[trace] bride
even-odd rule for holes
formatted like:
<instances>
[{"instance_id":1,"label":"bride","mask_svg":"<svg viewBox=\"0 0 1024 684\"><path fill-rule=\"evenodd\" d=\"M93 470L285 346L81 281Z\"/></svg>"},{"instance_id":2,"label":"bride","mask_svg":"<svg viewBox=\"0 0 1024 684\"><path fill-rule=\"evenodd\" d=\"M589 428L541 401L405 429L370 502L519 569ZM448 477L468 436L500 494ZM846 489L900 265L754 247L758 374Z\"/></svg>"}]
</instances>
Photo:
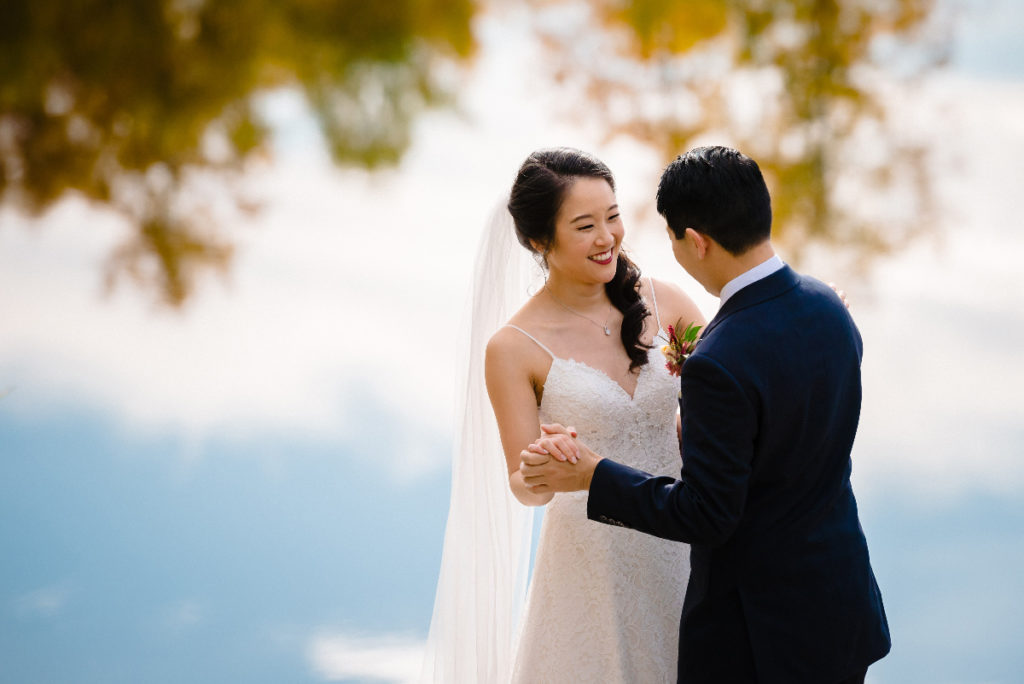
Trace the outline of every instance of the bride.
<instances>
[{"instance_id":1,"label":"bride","mask_svg":"<svg viewBox=\"0 0 1024 684\"><path fill-rule=\"evenodd\" d=\"M675 678L679 618L689 569L688 546L587 520L586 493L540 494L529 491L518 471L521 451L537 438L541 422L576 426L596 450L651 473L678 476L680 466L677 427L678 380L669 374L658 351L667 326L706 322L695 304L675 285L643 278L622 249L624 233L612 174L605 164L580 150L559 148L534 151L519 169L504 216L512 215L517 241L543 264L546 283L487 340L483 375L504 451L507 480L497 501L486 461L496 457L473 432L485 423L467 407L467 422L453 474L453 492L440 579L421 682L667 682ZM514 230L500 219L491 223L497 234L480 257L477 299L492 299L510 255L507 237ZM523 539L524 507L547 505L523 615L514 627L527 553ZM470 382L478 360L470 350Z\"/></svg>"}]
</instances>

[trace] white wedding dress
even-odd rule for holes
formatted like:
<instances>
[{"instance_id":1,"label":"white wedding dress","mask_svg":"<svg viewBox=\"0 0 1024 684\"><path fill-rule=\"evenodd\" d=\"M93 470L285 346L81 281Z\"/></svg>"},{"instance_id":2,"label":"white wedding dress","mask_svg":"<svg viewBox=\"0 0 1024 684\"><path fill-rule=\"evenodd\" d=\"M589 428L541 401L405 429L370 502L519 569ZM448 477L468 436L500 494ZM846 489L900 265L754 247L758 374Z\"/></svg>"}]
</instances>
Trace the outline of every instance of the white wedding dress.
<instances>
[{"instance_id":1,"label":"white wedding dress","mask_svg":"<svg viewBox=\"0 0 1024 684\"><path fill-rule=\"evenodd\" d=\"M512 682L527 684L595 682L641 684L675 682L679 620L689 572L689 546L586 519L587 492L558 493L546 507L514 664ZM661 352L656 348L649 351L649 362L641 368L633 397L602 371L572 359L558 358L528 332L515 328L538 343L553 359L544 387L539 413L542 422L575 426L581 439L598 454L651 473L678 477L681 467L676 427L676 412L679 381L667 372ZM658 345L666 339L659 322Z\"/></svg>"}]
</instances>

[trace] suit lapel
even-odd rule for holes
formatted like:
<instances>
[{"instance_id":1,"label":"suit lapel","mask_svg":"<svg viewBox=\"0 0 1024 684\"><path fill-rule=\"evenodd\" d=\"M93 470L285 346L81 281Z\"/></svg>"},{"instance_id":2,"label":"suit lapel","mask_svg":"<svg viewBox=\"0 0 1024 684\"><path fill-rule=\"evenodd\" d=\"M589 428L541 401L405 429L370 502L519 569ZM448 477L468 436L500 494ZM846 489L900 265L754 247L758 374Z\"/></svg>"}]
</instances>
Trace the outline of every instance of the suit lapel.
<instances>
[{"instance_id":1,"label":"suit lapel","mask_svg":"<svg viewBox=\"0 0 1024 684\"><path fill-rule=\"evenodd\" d=\"M741 289L728 299L704 330L701 339L705 338L711 331L732 314L780 295L796 286L798 282L798 275L787 264L783 268Z\"/></svg>"}]
</instances>

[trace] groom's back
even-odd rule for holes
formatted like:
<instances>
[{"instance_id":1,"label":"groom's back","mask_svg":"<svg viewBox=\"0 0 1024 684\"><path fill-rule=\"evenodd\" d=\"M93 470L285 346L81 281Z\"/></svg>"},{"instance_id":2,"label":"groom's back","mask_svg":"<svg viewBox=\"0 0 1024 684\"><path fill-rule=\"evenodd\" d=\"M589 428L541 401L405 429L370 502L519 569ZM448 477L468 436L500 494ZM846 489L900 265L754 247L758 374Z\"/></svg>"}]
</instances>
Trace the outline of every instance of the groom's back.
<instances>
[{"instance_id":1,"label":"groom's back","mask_svg":"<svg viewBox=\"0 0 1024 684\"><path fill-rule=\"evenodd\" d=\"M842 674L844 657L858 663L868 651L880 658L888 649L888 635L880 597L872 574L850 482L850 453L857 427L861 400L860 363L862 350L860 334L842 303L830 288L811 278L797 276L795 286L772 298L732 313L705 342L707 353L737 379L754 408L757 422L745 510L738 526L727 542L716 549L695 549L695 571L701 555L710 565L711 576L734 577L760 678L769 681L812 681L829 673Z\"/></svg>"},{"instance_id":2,"label":"groom's back","mask_svg":"<svg viewBox=\"0 0 1024 684\"><path fill-rule=\"evenodd\" d=\"M789 535L813 525L848 492L851 450L858 424L861 399L860 363L862 351L860 335L842 303L831 289L814 279L801 276L797 286L780 296L735 314L723 335L722 354L736 355L730 362L738 376L745 378L758 408L758 426L748 504L759 512L758 517L747 516L750 524L761 533L784 527Z\"/></svg>"}]
</instances>

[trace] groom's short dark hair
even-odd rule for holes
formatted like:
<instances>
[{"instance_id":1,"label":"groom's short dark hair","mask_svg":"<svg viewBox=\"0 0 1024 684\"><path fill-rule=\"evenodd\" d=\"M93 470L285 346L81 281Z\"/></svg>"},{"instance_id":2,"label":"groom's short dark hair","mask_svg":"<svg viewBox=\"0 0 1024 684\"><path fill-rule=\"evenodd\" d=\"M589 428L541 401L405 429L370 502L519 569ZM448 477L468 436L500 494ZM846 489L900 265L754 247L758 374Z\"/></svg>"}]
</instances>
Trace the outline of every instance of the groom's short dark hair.
<instances>
[{"instance_id":1,"label":"groom's short dark hair","mask_svg":"<svg viewBox=\"0 0 1024 684\"><path fill-rule=\"evenodd\" d=\"M657 195L657 210L666 220L678 240L682 238L688 227L712 238L730 253L738 255L769 238L772 218L769 192L759 168L754 160L731 148L716 146L696 148L678 157L666 167L659 184Z\"/></svg>"}]
</instances>

